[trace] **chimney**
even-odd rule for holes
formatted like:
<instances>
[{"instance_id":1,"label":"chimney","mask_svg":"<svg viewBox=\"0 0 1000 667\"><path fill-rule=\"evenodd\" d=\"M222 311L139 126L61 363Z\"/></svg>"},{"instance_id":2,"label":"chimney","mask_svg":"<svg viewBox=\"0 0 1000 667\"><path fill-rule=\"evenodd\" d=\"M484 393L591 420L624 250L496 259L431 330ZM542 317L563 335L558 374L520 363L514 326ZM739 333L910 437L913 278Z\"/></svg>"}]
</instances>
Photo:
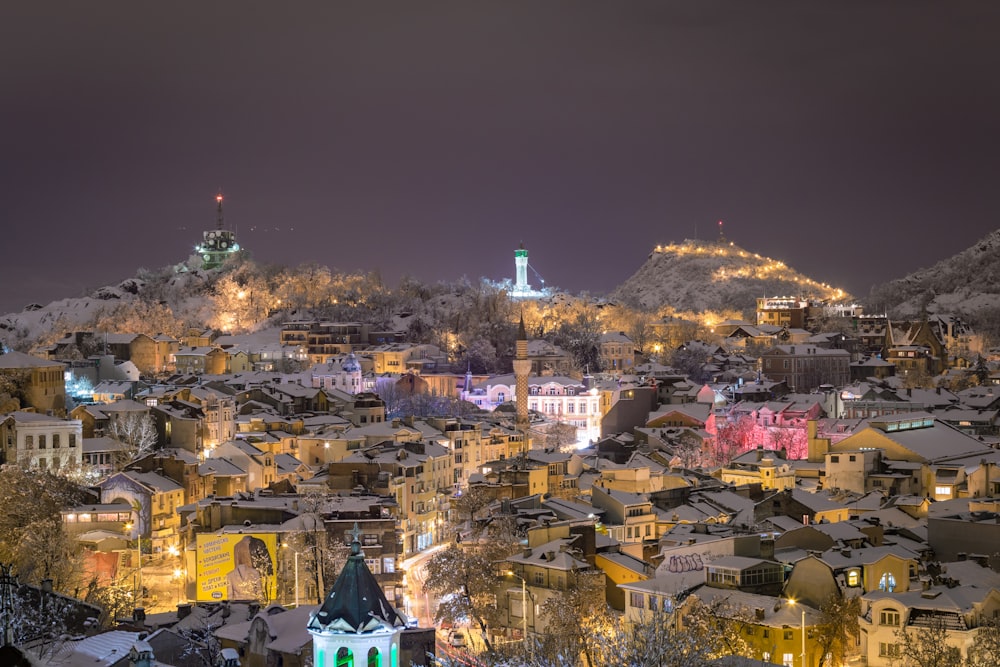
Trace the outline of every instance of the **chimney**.
<instances>
[{"instance_id":1,"label":"chimney","mask_svg":"<svg viewBox=\"0 0 1000 667\"><path fill-rule=\"evenodd\" d=\"M762 622L765 618L765 608L755 608L755 619Z\"/></svg>"},{"instance_id":2,"label":"chimney","mask_svg":"<svg viewBox=\"0 0 1000 667\"><path fill-rule=\"evenodd\" d=\"M41 581L41 587L42 591L50 593L53 592L53 580L50 578L46 578Z\"/></svg>"},{"instance_id":3,"label":"chimney","mask_svg":"<svg viewBox=\"0 0 1000 667\"><path fill-rule=\"evenodd\" d=\"M141 625L144 625L146 616L144 607L136 607L133 611L132 617L134 622Z\"/></svg>"},{"instance_id":4,"label":"chimney","mask_svg":"<svg viewBox=\"0 0 1000 667\"><path fill-rule=\"evenodd\" d=\"M181 620L187 617L191 614L192 610L192 605L189 603L177 603L177 619Z\"/></svg>"},{"instance_id":5,"label":"chimney","mask_svg":"<svg viewBox=\"0 0 1000 667\"><path fill-rule=\"evenodd\" d=\"M129 667L151 667L154 663L154 657L152 648L145 640L138 640L131 648L128 655L129 663Z\"/></svg>"}]
</instances>

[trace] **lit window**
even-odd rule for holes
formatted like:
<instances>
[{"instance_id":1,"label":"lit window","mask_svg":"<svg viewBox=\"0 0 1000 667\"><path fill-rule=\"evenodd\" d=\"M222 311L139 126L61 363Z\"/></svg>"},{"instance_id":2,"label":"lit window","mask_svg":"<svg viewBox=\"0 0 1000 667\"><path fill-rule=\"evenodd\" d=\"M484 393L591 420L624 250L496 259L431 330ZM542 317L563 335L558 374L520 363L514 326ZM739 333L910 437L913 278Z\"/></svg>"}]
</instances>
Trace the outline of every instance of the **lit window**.
<instances>
[{"instance_id":1,"label":"lit window","mask_svg":"<svg viewBox=\"0 0 1000 667\"><path fill-rule=\"evenodd\" d=\"M879 586L879 590L884 591L892 592L895 590L896 582L894 575L891 573L884 573L880 579Z\"/></svg>"}]
</instances>

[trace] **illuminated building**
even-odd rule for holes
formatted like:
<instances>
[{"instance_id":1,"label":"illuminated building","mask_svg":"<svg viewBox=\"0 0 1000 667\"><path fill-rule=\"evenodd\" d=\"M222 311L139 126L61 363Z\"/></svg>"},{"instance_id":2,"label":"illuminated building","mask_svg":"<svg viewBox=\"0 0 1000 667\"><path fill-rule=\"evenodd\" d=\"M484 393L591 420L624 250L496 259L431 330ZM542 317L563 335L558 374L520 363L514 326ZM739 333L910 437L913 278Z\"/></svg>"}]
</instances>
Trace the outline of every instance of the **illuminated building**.
<instances>
[{"instance_id":1,"label":"illuminated building","mask_svg":"<svg viewBox=\"0 0 1000 667\"><path fill-rule=\"evenodd\" d=\"M240 250L240 247L236 241L236 235L234 231L223 228L223 197L220 193L216 198L217 204L217 223L215 229L203 231L203 242L195 247L195 252L202 263L200 268L207 269L219 268L228 258Z\"/></svg>"},{"instance_id":2,"label":"illuminated building","mask_svg":"<svg viewBox=\"0 0 1000 667\"><path fill-rule=\"evenodd\" d=\"M510 289L510 297L513 299L536 299L546 295L544 289L534 290L528 281L527 272L529 267L528 258L528 252L525 248L522 242L517 250L515 250L515 283ZM540 281L544 286L544 281L538 276Z\"/></svg>"}]
</instances>

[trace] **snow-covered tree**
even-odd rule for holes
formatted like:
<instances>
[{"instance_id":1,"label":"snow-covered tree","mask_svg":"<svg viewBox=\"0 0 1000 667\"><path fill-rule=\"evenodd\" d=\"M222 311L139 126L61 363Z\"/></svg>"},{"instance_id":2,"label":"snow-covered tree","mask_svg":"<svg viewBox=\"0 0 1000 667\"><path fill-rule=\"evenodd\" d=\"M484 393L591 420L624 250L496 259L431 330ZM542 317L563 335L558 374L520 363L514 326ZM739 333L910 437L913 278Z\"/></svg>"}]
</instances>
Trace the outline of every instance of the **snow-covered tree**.
<instances>
[{"instance_id":1,"label":"snow-covered tree","mask_svg":"<svg viewBox=\"0 0 1000 667\"><path fill-rule=\"evenodd\" d=\"M897 642L899 663L901 667L963 667L963 661L961 650L948 642L949 632L945 622L939 617L931 615L924 626L905 626L896 631L895 636Z\"/></svg>"},{"instance_id":2,"label":"snow-covered tree","mask_svg":"<svg viewBox=\"0 0 1000 667\"><path fill-rule=\"evenodd\" d=\"M147 412L132 411L124 413L118 418L111 420L108 429L108 437L118 441L123 447L115 455L115 469L120 470L136 460L152 452L158 441L158 436L152 415Z\"/></svg>"},{"instance_id":3,"label":"snow-covered tree","mask_svg":"<svg viewBox=\"0 0 1000 667\"><path fill-rule=\"evenodd\" d=\"M520 543L513 524L509 517L497 517L490 521L472 525L481 527L460 543L450 544L444 549L435 553L425 564L427 590L442 599L436 614L437 620L454 622L462 618L469 618L480 627L489 652L494 649L486 631L498 624L500 617L496 595L497 586L501 580L498 565L520 548Z\"/></svg>"},{"instance_id":4,"label":"snow-covered tree","mask_svg":"<svg viewBox=\"0 0 1000 667\"><path fill-rule=\"evenodd\" d=\"M68 480L42 470L26 470L16 465L9 464L0 467L0 507L5 508L0 514L0 562L11 563L23 583L39 584L44 578L52 579L55 590L73 592L79 583L76 578L80 570L76 566L77 543L68 537L63 529L60 510L80 504L89 498L86 492Z\"/></svg>"}]
</instances>

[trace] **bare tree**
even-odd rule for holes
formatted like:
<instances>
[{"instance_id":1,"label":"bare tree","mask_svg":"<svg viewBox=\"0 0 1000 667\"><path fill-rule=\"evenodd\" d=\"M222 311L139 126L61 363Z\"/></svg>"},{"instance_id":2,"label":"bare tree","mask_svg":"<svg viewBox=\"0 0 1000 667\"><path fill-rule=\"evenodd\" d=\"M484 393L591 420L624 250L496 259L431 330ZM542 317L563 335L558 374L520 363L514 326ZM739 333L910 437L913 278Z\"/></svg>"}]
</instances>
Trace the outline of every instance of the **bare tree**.
<instances>
[{"instance_id":1,"label":"bare tree","mask_svg":"<svg viewBox=\"0 0 1000 667\"><path fill-rule=\"evenodd\" d=\"M836 665L845 663L860 634L859 618L861 609L860 598L843 596L834 594L820 607L821 618L816 630L816 640L821 650L820 667L826 665L828 656L831 664Z\"/></svg>"},{"instance_id":2,"label":"bare tree","mask_svg":"<svg viewBox=\"0 0 1000 667\"><path fill-rule=\"evenodd\" d=\"M119 442L122 446L115 454L114 464L117 471L126 467L134 461L150 453L156 446L158 439L154 421L151 414L137 411L125 413L118 418L111 421L108 431L108 436Z\"/></svg>"},{"instance_id":3,"label":"bare tree","mask_svg":"<svg viewBox=\"0 0 1000 667\"><path fill-rule=\"evenodd\" d=\"M595 640L614 626L614 619L606 602L605 577L601 571L582 571L576 573L574 585L557 595L546 600L542 605L541 613L546 620L546 628L535 653L556 661L563 656L582 655L587 666L592 667L594 663L594 654L598 648Z\"/></svg>"},{"instance_id":4,"label":"bare tree","mask_svg":"<svg viewBox=\"0 0 1000 667\"><path fill-rule=\"evenodd\" d=\"M918 626L905 626L896 631L895 636L897 640L899 660L902 667L962 667L962 657L960 649L948 643L949 632L945 622L939 615L931 614ZM915 610L911 610L911 617Z\"/></svg>"},{"instance_id":5,"label":"bare tree","mask_svg":"<svg viewBox=\"0 0 1000 667\"><path fill-rule=\"evenodd\" d=\"M967 660L967 667L993 667L1000 664L1000 626L994 621L980 627L973 642L968 651Z\"/></svg>"}]
</instances>

